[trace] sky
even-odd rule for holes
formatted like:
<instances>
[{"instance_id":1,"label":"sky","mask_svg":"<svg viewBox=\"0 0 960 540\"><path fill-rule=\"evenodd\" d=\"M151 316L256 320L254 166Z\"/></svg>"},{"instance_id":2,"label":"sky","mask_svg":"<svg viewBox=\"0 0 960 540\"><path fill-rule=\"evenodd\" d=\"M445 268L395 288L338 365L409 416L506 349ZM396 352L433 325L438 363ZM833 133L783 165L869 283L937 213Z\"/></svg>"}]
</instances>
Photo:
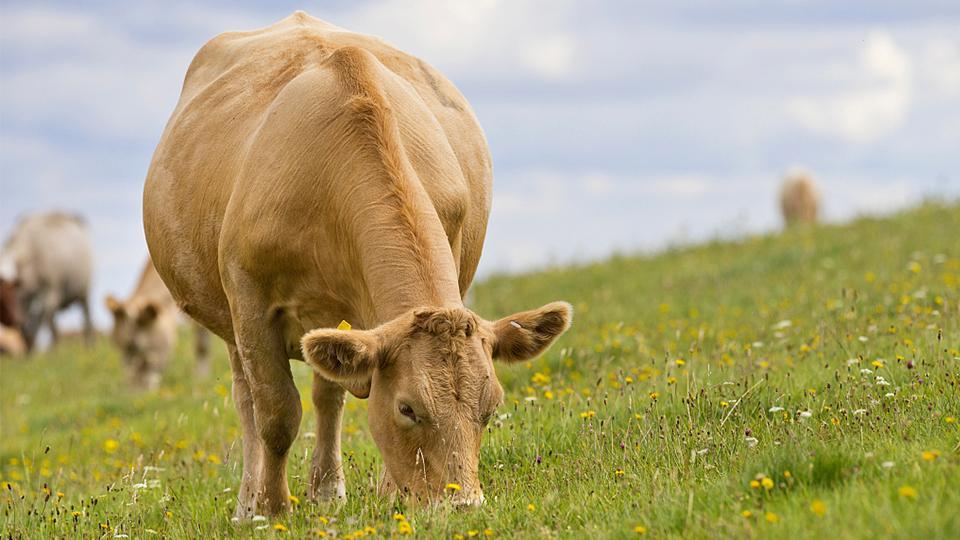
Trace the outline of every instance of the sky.
<instances>
[{"instance_id":1,"label":"sky","mask_svg":"<svg viewBox=\"0 0 960 540\"><path fill-rule=\"evenodd\" d=\"M0 238L8 235L20 214L56 208L79 212L88 218L97 253L93 301L100 326L110 321L101 301L106 293L129 294L147 254L140 220L142 185L155 145L177 100L185 71L196 49L219 32L266 26L299 9L353 31L376 35L434 65L456 84L472 105L487 136L494 162L494 201L480 276L599 258L615 252L647 252L680 243L771 231L781 226L775 196L785 172L799 166L812 172L823 190L825 219L842 222L858 215L890 212L932 197L960 197L960 3L953 1L884 2L880 0L759 2L698 0L663 2L574 2L562 0L376 0L343 2L155 1L1 1L0 19Z\"/></svg>"}]
</instances>

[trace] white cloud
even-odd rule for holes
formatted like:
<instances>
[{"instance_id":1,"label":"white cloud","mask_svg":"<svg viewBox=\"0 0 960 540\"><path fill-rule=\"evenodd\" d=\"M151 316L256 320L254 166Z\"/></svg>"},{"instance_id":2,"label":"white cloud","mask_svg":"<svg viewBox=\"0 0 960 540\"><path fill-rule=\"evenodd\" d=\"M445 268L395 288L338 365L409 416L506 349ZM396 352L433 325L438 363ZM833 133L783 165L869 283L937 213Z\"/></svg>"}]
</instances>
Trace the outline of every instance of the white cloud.
<instances>
[{"instance_id":1,"label":"white cloud","mask_svg":"<svg viewBox=\"0 0 960 540\"><path fill-rule=\"evenodd\" d=\"M854 80L851 88L838 88L834 92L816 96L801 96L790 99L787 104L788 112L800 126L812 132L855 143L867 143L896 131L903 123L909 111L912 98L912 63L906 52L901 49L886 31L873 31L867 37L856 64L839 68L849 72Z\"/></svg>"}]
</instances>

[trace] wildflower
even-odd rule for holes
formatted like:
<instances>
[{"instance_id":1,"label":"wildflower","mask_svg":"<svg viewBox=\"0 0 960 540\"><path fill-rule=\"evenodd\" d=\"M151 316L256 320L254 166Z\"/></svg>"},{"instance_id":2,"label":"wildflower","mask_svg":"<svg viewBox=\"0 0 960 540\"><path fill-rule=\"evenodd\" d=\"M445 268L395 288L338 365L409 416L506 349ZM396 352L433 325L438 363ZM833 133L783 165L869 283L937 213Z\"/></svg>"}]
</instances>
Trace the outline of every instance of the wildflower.
<instances>
[{"instance_id":1,"label":"wildflower","mask_svg":"<svg viewBox=\"0 0 960 540\"><path fill-rule=\"evenodd\" d=\"M273 527L275 531L281 532L285 532L289 529L281 523L275 523Z\"/></svg>"},{"instance_id":2,"label":"wildflower","mask_svg":"<svg viewBox=\"0 0 960 540\"><path fill-rule=\"evenodd\" d=\"M788 479L792 478L792 473L790 472L792 471L786 470L783 472L783 476Z\"/></svg>"},{"instance_id":3,"label":"wildflower","mask_svg":"<svg viewBox=\"0 0 960 540\"><path fill-rule=\"evenodd\" d=\"M685 365L686 361L681 358L679 358L675 360L675 364L678 366L682 366Z\"/></svg>"},{"instance_id":4,"label":"wildflower","mask_svg":"<svg viewBox=\"0 0 960 540\"><path fill-rule=\"evenodd\" d=\"M650 399L655 400L657 400L658 399L660 395L659 392L651 392L649 395Z\"/></svg>"},{"instance_id":5,"label":"wildflower","mask_svg":"<svg viewBox=\"0 0 960 540\"><path fill-rule=\"evenodd\" d=\"M909 271L915 274L917 274L921 272L922 271L922 267L918 262L914 261L913 261L909 263L908 267Z\"/></svg>"},{"instance_id":6,"label":"wildflower","mask_svg":"<svg viewBox=\"0 0 960 540\"><path fill-rule=\"evenodd\" d=\"M118 441L111 439L106 439L103 444L103 448L106 453L114 453L118 449L119 445Z\"/></svg>"},{"instance_id":7,"label":"wildflower","mask_svg":"<svg viewBox=\"0 0 960 540\"><path fill-rule=\"evenodd\" d=\"M398 534L403 535L412 535L413 531L412 527L408 521L404 520L399 522L397 526L397 530Z\"/></svg>"},{"instance_id":8,"label":"wildflower","mask_svg":"<svg viewBox=\"0 0 960 540\"><path fill-rule=\"evenodd\" d=\"M673 376L669 376L667 379L667 384L670 385L674 384L677 382L677 378Z\"/></svg>"},{"instance_id":9,"label":"wildflower","mask_svg":"<svg viewBox=\"0 0 960 540\"><path fill-rule=\"evenodd\" d=\"M841 423L840 422L839 418L835 417L832 417L831 420L831 424L835 426L837 426Z\"/></svg>"},{"instance_id":10,"label":"wildflower","mask_svg":"<svg viewBox=\"0 0 960 540\"><path fill-rule=\"evenodd\" d=\"M748 510L744 510L741 512L741 516L747 519L751 518L753 515L752 511Z\"/></svg>"},{"instance_id":11,"label":"wildflower","mask_svg":"<svg viewBox=\"0 0 960 540\"><path fill-rule=\"evenodd\" d=\"M761 485L759 481L755 480L751 480L749 483L750 487L753 489L758 489L760 486Z\"/></svg>"},{"instance_id":12,"label":"wildflower","mask_svg":"<svg viewBox=\"0 0 960 540\"><path fill-rule=\"evenodd\" d=\"M872 366L877 369L880 369L884 367L884 363L881 359L877 359L872 362L871 363Z\"/></svg>"},{"instance_id":13,"label":"wildflower","mask_svg":"<svg viewBox=\"0 0 960 540\"><path fill-rule=\"evenodd\" d=\"M548 390L544 392L544 397L549 400L555 399L554 398L554 393L551 391Z\"/></svg>"},{"instance_id":14,"label":"wildflower","mask_svg":"<svg viewBox=\"0 0 960 540\"><path fill-rule=\"evenodd\" d=\"M485 529L484 529L483 533L485 537L491 537L494 535L494 531L492 529L488 528L487 528Z\"/></svg>"},{"instance_id":15,"label":"wildflower","mask_svg":"<svg viewBox=\"0 0 960 540\"><path fill-rule=\"evenodd\" d=\"M881 463L881 467L888 469L893 468L896 464L892 461L885 461Z\"/></svg>"},{"instance_id":16,"label":"wildflower","mask_svg":"<svg viewBox=\"0 0 960 540\"><path fill-rule=\"evenodd\" d=\"M400 513L396 513L393 515L393 519L397 521L406 521L406 518L404 514Z\"/></svg>"},{"instance_id":17,"label":"wildflower","mask_svg":"<svg viewBox=\"0 0 960 540\"><path fill-rule=\"evenodd\" d=\"M729 402L725 401L721 401L720 403L720 407L722 408L726 408L729 407Z\"/></svg>"},{"instance_id":18,"label":"wildflower","mask_svg":"<svg viewBox=\"0 0 960 540\"><path fill-rule=\"evenodd\" d=\"M779 412L784 410L784 408L779 406L772 406L768 411L768 412L773 413Z\"/></svg>"},{"instance_id":19,"label":"wildflower","mask_svg":"<svg viewBox=\"0 0 960 540\"><path fill-rule=\"evenodd\" d=\"M615 470L615 476L618 477L622 477L626 474L625 473L624 469L620 468L619 468Z\"/></svg>"},{"instance_id":20,"label":"wildflower","mask_svg":"<svg viewBox=\"0 0 960 540\"><path fill-rule=\"evenodd\" d=\"M462 486L456 483L449 483L445 485L445 490L454 493L458 492L462 490Z\"/></svg>"},{"instance_id":21,"label":"wildflower","mask_svg":"<svg viewBox=\"0 0 960 540\"><path fill-rule=\"evenodd\" d=\"M798 412L798 416L802 419L810 418L812 416L812 412L808 410L809 411L800 411Z\"/></svg>"},{"instance_id":22,"label":"wildflower","mask_svg":"<svg viewBox=\"0 0 960 540\"><path fill-rule=\"evenodd\" d=\"M300 502L299 498L294 495L289 495L288 498L291 503L296 506L300 504Z\"/></svg>"},{"instance_id":23,"label":"wildflower","mask_svg":"<svg viewBox=\"0 0 960 540\"><path fill-rule=\"evenodd\" d=\"M774 484L773 480L768 477L764 477L761 481L761 485L767 490L773 489L774 485Z\"/></svg>"},{"instance_id":24,"label":"wildflower","mask_svg":"<svg viewBox=\"0 0 960 540\"><path fill-rule=\"evenodd\" d=\"M580 417L583 419L587 419L592 418L596 416L596 412L593 410L589 410L580 413Z\"/></svg>"},{"instance_id":25,"label":"wildflower","mask_svg":"<svg viewBox=\"0 0 960 540\"><path fill-rule=\"evenodd\" d=\"M823 517L827 511L827 507L825 503L818 499L812 502L810 506L810 510L818 517Z\"/></svg>"},{"instance_id":26,"label":"wildflower","mask_svg":"<svg viewBox=\"0 0 960 540\"><path fill-rule=\"evenodd\" d=\"M630 384L634 382L634 380L631 376L627 376L623 379L626 384Z\"/></svg>"},{"instance_id":27,"label":"wildflower","mask_svg":"<svg viewBox=\"0 0 960 540\"><path fill-rule=\"evenodd\" d=\"M778 515L772 512L766 512L765 516L765 520L770 523L775 523L779 522L780 519Z\"/></svg>"},{"instance_id":28,"label":"wildflower","mask_svg":"<svg viewBox=\"0 0 960 540\"><path fill-rule=\"evenodd\" d=\"M527 510L531 512L535 511L536 510L536 506L532 503L529 503L527 506Z\"/></svg>"},{"instance_id":29,"label":"wildflower","mask_svg":"<svg viewBox=\"0 0 960 540\"><path fill-rule=\"evenodd\" d=\"M940 452L935 450L931 451L922 451L922 459L925 461L932 461L936 459L940 456Z\"/></svg>"},{"instance_id":30,"label":"wildflower","mask_svg":"<svg viewBox=\"0 0 960 540\"><path fill-rule=\"evenodd\" d=\"M949 424L952 424L956 422L956 418L952 416L948 416L945 418L945 422Z\"/></svg>"},{"instance_id":31,"label":"wildflower","mask_svg":"<svg viewBox=\"0 0 960 540\"><path fill-rule=\"evenodd\" d=\"M344 320L343 320L338 324L337 329L340 330L351 330L352 328L351 324Z\"/></svg>"},{"instance_id":32,"label":"wildflower","mask_svg":"<svg viewBox=\"0 0 960 540\"><path fill-rule=\"evenodd\" d=\"M646 527L645 527L641 525L636 525L633 530L636 534L641 535L645 535L647 531Z\"/></svg>"},{"instance_id":33,"label":"wildflower","mask_svg":"<svg viewBox=\"0 0 960 540\"><path fill-rule=\"evenodd\" d=\"M543 386L550 383L550 376L540 372L536 372L531 378L531 383L541 386Z\"/></svg>"},{"instance_id":34,"label":"wildflower","mask_svg":"<svg viewBox=\"0 0 960 540\"><path fill-rule=\"evenodd\" d=\"M207 455L207 461L212 464L218 465L222 463L221 459L215 454L211 454Z\"/></svg>"},{"instance_id":35,"label":"wildflower","mask_svg":"<svg viewBox=\"0 0 960 540\"><path fill-rule=\"evenodd\" d=\"M898 489L898 493L900 497L912 499L916 499L918 494L916 489L908 485L904 485Z\"/></svg>"}]
</instances>

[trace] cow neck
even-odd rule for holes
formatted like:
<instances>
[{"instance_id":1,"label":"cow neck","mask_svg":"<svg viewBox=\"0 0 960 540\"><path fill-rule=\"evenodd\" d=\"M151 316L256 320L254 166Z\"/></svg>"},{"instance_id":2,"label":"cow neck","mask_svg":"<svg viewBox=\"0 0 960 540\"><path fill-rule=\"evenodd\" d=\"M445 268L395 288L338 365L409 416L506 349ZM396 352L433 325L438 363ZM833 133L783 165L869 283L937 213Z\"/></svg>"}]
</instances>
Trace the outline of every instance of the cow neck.
<instances>
[{"instance_id":1,"label":"cow neck","mask_svg":"<svg viewBox=\"0 0 960 540\"><path fill-rule=\"evenodd\" d=\"M406 202L410 205L406 212L388 211L381 204L377 212L368 213L372 218L357 236L361 270L366 291L366 309L362 309L369 328L389 321L416 308L425 307L447 307L462 306L456 267L446 235L434 208L422 190L416 190L415 200Z\"/></svg>"}]
</instances>

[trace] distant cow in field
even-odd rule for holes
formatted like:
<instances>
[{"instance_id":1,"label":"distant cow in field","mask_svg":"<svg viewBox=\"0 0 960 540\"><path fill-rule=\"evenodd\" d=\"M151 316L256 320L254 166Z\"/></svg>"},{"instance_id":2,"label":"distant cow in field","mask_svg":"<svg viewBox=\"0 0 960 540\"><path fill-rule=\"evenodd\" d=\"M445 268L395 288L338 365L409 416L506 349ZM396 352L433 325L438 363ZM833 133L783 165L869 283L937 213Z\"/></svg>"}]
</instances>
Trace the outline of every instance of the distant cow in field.
<instances>
[{"instance_id":1,"label":"distant cow in field","mask_svg":"<svg viewBox=\"0 0 960 540\"><path fill-rule=\"evenodd\" d=\"M140 389L153 389L158 386L164 371L174 351L180 314L173 298L154 268L152 262L148 259L137 285L130 297L123 301L107 295L105 303L115 319L111 337L120 350L132 384ZM198 376L205 377L209 372L209 332L197 324L196 329L196 371Z\"/></svg>"},{"instance_id":2,"label":"distant cow in field","mask_svg":"<svg viewBox=\"0 0 960 540\"><path fill-rule=\"evenodd\" d=\"M783 218L787 225L799 223L815 223L818 219L820 200L819 188L809 173L800 170L789 173L785 179L781 189L780 202Z\"/></svg>"},{"instance_id":3,"label":"distant cow in field","mask_svg":"<svg viewBox=\"0 0 960 540\"><path fill-rule=\"evenodd\" d=\"M85 336L89 344L93 338L93 327L90 315L88 299L92 270L92 249L86 224L82 218L61 212L28 215L20 220L0 252L0 268L4 268L4 278L14 284L18 305L22 316L21 329L28 351L33 349L37 335L43 325L49 328L53 345L57 342L59 335L55 319L56 313L78 303L83 313Z\"/></svg>"},{"instance_id":4,"label":"distant cow in field","mask_svg":"<svg viewBox=\"0 0 960 540\"><path fill-rule=\"evenodd\" d=\"M399 491L425 501L443 500L448 483L453 504L479 504L483 499L478 470L481 435L503 396L492 360L523 361L542 353L571 324L571 305L558 301L490 323L463 306L462 299L474 276L482 247L491 201L491 162L484 136L468 103L452 84L431 66L372 37L352 33L298 12L271 26L257 31L224 33L202 47L188 70L180 99L153 157L144 192L144 228L156 269L183 310L229 343L234 398L243 428L243 472L236 517L289 509L286 459L301 422L301 404L288 359L303 359L315 369L313 399L317 415L316 445L310 475L310 495L322 499L345 496L339 434L346 391L367 399L370 430L385 462L381 492ZM334 329L343 318L359 329Z\"/></svg>"},{"instance_id":5,"label":"distant cow in field","mask_svg":"<svg viewBox=\"0 0 960 540\"><path fill-rule=\"evenodd\" d=\"M6 355L16 357L22 356L26 351L26 346L21 334L20 327L22 322L14 284L0 276L0 355Z\"/></svg>"}]
</instances>

